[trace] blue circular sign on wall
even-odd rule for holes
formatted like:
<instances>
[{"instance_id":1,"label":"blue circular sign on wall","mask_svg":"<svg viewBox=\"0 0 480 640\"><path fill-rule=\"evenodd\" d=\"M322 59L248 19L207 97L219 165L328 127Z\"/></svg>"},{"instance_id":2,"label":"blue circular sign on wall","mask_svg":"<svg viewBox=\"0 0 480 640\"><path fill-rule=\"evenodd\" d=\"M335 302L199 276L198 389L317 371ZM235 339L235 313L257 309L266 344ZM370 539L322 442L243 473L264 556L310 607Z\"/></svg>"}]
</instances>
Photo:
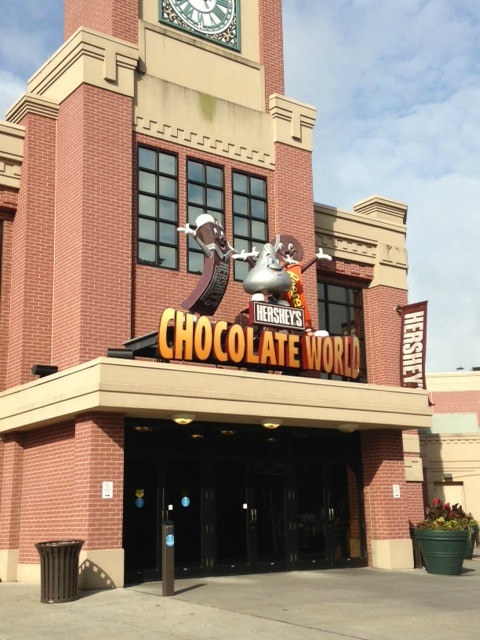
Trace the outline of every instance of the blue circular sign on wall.
<instances>
[{"instance_id":1,"label":"blue circular sign on wall","mask_svg":"<svg viewBox=\"0 0 480 640\"><path fill-rule=\"evenodd\" d=\"M189 507L190 505L190 500L188 496L183 496L181 500L181 505L184 507Z\"/></svg>"},{"instance_id":2,"label":"blue circular sign on wall","mask_svg":"<svg viewBox=\"0 0 480 640\"><path fill-rule=\"evenodd\" d=\"M143 498L137 498L135 501L135 506L138 508L142 508L144 506L144 502Z\"/></svg>"},{"instance_id":3,"label":"blue circular sign on wall","mask_svg":"<svg viewBox=\"0 0 480 640\"><path fill-rule=\"evenodd\" d=\"M165 542L167 547L173 547L174 545L174 535L172 534L168 534L167 536L166 534Z\"/></svg>"}]
</instances>

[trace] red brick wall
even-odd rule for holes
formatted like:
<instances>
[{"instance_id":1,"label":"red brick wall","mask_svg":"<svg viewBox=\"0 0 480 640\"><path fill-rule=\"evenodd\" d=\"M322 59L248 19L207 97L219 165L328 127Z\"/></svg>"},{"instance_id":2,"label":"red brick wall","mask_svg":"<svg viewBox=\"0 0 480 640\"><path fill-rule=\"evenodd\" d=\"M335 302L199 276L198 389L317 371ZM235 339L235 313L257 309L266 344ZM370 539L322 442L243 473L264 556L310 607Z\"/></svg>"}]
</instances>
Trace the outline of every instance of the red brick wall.
<instances>
[{"instance_id":1,"label":"red brick wall","mask_svg":"<svg viewBox=\"0 0 480 640\"><path fill-rule=\"evenodd\" d=\"M132 136L131 132L132 112L132 99L83 84L61 106L58 120L57 187L57 215L55 231L55 269L54 273L55 301L52 332L53 338L52 362L63 369L106 353L108 347L117 346L130 336L131 312L130 308L132 235Z\"/></svg>"},{"instance_id":2,"label":"red brick wall","mask_svg":"<svg viewBox=\"0 0 480 640\"><path fill-rule=\"evenodd\" d=\"M317 249L315 245L313 195L312 157L310 152L277 143L275 147L275 165L274 182L275 188L271 218L274 223L272 229L276 233L284 233L295 236L301 242L304 252L304 261L308 262L315 254ZM305 291L307 303L311 314L314 328L318 325L316 274L316 268L313 266L304 272L302 280Z\"/></svg>"},{"instance_id":3,"label":"red brick wall","mask_svg":"<svg viewBox=\"0 0 480 640\"><path fill-rule=\"evenodd\" d=\"M373 280L374 271L372 266L336 259L329 262L325 261L318 262L317 270L321 281L336 283L340 283L344 286L358 287L361 286L368 286L368 283Z\"/></svg>"},{"instance_id":4,"label":"red brick wall","mask_svg":"<svg viewBox=\"0 0 480 640\"><path fill-rule=\"evenodd\" d=\"M401 334L401 318L395 309L399 305L405 305L407 301L407 291L383 286L377 286L372 288L364 290L363 299L365 327L365 336L368 383L395 386L400 386L400 356Z\"/></svg>"},{"instance_id":5,"label":"red brick wall","mask_svg":"<svg viewBox=\"0 0 480 640\"><path fill-rule=\"evenodd\" d=\"M444 391L440 392L433 392L430 394L434 407L433 406L434 413L476 413L480 424L480 392L476 391L457 391L453 392Z\"/></svg>"},{"instance_id":6,"label":"red brick wall","mask_svg":"<svg viewBox=\"0 0 480 640\"><path fill-rule=\"evenodd\" d=\"M0 186L0 221L3 214L14 213L16 210L18 202L18 192L16 189Z\"/></svg>"},{"instance_id":7,"label":"red brick wall","mask_svg":"<svg viewBox=\"0 0 480 640\"><path fill-rule=\"evenodd\" d=\"M65 40L69 37L81 26L134 43L138 41L138 4L136 0L95 0L65 0L64 28Z\"/></svg>"},{"instance_id":8,"label":"red brick wall","mask_svg":"<svg viewBox=\"0 0 480 640\"><path fill-rule=\"evenodd\" d=\"M29 432L23 438L23 491L21 496L16 495L9 503L21 505L20 563L37 563L39 559L34 543L50 540L81 539L85 541L84 549L122 548L123 480L123 416L104 414L78 417L76 423L66 423ZM102 481L112 481L114 485L113 499L102 499ZM10 468L10 462L5 458L5 469ZM9 491L4 489L4 494L9 495ZM19 477L17 487L21 485Z\"/></svg>"},{"instance_id":9,"label":"red brick wall","mask_svg":"<svg viewBox=\"0 0 480 640\"><path fill-rule=\"evenodd\" d=\"M76 495L73 522L85 542L84 549L122 548L124 458L123 454L124 428L123 416L111 414L89 414L78 418L75 425ZM102 481L113 482L113 499L102 499Z\"/></svg>"},{"instance_id":10,"label":"red brick wall","mask_svg":"<svg viewBox=\"0 0 480 640\"><path fill-rule=\"evenodd\" d=\"M23 454L21 443L21 436L17 436L4 436L4 442L0 442L0 549L17 549L19 545L19 537L21 510L22 488Z\"/></svg>"},{"instance_id":11,"label":"red brick wall","mask_svg":"<svg viewBox=\"0 0 480 640\"><path fill-rule=\"evenodd\" d=\"M415 523L422 519L423 512L422 491L422 484L418 482L406 482L405 478L402 433L398 431L362 431L362 456L364 475L364 497L368 552L371 559L371 540L394 539L402 539L409 538L409 521ZM393 484L398 484L400 488L400 498L393 498Z\"/></svg>"},{"instance_id":12,"label":"red brick wall","mask_svg":"<svg viewBox=\"0 0 480 640\"><path fill-rule=\"evenodd\" d=\"M369 554L371 559L371 540L376 539L400 539L409 537L409 524L418 522L423 516L422 482L406 482L402 436L401 431L374 431L362 433L362 454L364 467L365 497L365 513ZM407 291L382 286L363 290L367 367L368 382L372 384L399 386L400 377L401 316L395 310L397 306L407 304ZM393 484L398 484L400 488L400 498L393 498Z\"/></svg>"},{"instance_id":13,"label":"red brick wall","mask_svg":"<svg viewBox=\"0 0 480 640\"><path fill-rule=\"evenodd\" d=\"M35 563L40 561L35 546L37 542L77 538L80 533L72 524L75 513L75 500L76 484L75 469L74 426L69 422L52 427L32 431L25 435L22 443L24 448L23 490L21 501L21 527L19 563Z\"/></svg>"},{"instance_id":14,"label":"red brick wall","mask_svg":"<svg viewBox=\"0 0 480 640\"><path fill-rule=\"evenodd\" d=\"M8 352L7 387L22 383L32 379L30 370L33 363L50 363L51 343L52 281L54 216L55 196L55 164L56 120L28 112L21 122L26 130L20 192L12 232L12 253L10 322Z\"/></svg>"},{"instance_id":15,"label":"red brick wall","mask_svg":"<svg viewBox=\"0 0 480 640\"><path fill-rule=\"evenodd\" d=\"M259 10L259 33L260 63L264 65L265 71L265 97L267 111L269 96L275 93L284 95L284 69L283 46L282 0L259 0L258 4Z\"/></svg>"},{"instance_id":16,"label":"red brick wall","mask_svg":"<svg viewBox=\"0 0 480 640\"><path fill-rule=\"evenodd\" d=\"M2 225L2 245L0 248L0 253L1 257L0 262L0 345L4 345L0 350L0 390L6 389L8 343L9 329L9 316L11 281L12 253L12 234L13 214L3 212L0 208L0 225Z\"/></svg>"}]
</instances>

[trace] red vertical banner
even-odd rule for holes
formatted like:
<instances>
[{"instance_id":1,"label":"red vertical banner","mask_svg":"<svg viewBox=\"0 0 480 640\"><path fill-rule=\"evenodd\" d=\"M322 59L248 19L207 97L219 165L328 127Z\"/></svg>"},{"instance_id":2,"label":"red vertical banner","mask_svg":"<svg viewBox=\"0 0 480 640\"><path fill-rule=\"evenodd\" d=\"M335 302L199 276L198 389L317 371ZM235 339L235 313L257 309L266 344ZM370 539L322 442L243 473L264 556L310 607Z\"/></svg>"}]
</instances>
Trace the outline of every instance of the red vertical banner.
<instances>
[{"instance_id":1,"label":"red vertical banner","mask_svg":"<svg viewBox=\"0 0 480 640\"><path fill-rule=\"evenodd\" d=\"M402 318L401 331L401 342L400 365L401 386L412 388L426 388L425 372L426 352L426 341L427 301L421 302L404 306L399 309Z\"/></svg>"}]
</instances>

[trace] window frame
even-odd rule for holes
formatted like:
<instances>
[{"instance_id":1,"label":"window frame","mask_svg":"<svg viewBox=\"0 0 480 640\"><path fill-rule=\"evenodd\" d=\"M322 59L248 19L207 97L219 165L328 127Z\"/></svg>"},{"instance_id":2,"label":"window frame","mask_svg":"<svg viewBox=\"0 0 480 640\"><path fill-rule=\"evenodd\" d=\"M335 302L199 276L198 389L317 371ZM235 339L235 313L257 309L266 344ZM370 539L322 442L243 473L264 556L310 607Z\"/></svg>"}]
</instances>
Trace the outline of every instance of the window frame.
<instances>
[{"instance_id":1,"label":"window frame","mask_svg":"<svg viewBox=\"0 0 480 640\"><path fill-rule=\"evenodd\" d=\"M317 304L320 329L328 331L331 336L343 336L354 335L358 337L360 344L360 373L355 382L367 383L366 357L365 324L363 297L364 287L348 285L337 281L317 281ZM341 308L345 310L345 323L341 323L342 329L341 333L332 331L333 318L331 318L333 309L338 312ZM321 375L329 379L346 380L347 378L330 374ZM339 293L343 290L343 300L333 293ZM360 320L358 328L355 321L360 312ZM319 290L323 287L323 296Z\"/></svg>"},{"instance_id":2,"label":"window frame","mask_svg":"<svg viewBox=\"0 0 480 640\"><path fill-rule=\"evenodd\" d=\"M186 218L189 225L195 226L198 215L209 214L225 229L226 209L225 166L194 157L187 157L185 177L186 181ZM198 275L202 274L204 258L202 250L191 236L187 236L187 272ZM190 168L194 165L201 167L201 177L194 177L190 172ZM201 196L198 200L191 198L191 191L194 187L201 191ZM220 206L216 205L208 198L213 198L215 194L220 194ZM209 178L209 172L213 175L222 176L218 182ZM195 261L199 262L198 267L192 265Z\"/></svg>"},{"instance_id":3,"label":"window frame","mask_svg":"<svg viewBox=\"0 0 480 640\"><path fill-rule=\"evenodd\" d=\"M269 241L268 208L268 182L266 177L237 170L232 168L231 183L232 205L232 243L237 251L245 250L250 251L254 246L258 249ZM248 264L241 261L236 261L234 267L234 281L242 281L248 271ZM251 186L256 183L263 184L262 195L258 194ZM246 205L241 212L236 205L236 200L244 200ZM259 207L260 202L263 208L263 216L256 212L254 207ZM242 178L246 185L243 190L236 185ZM262 224L265 233L254 232L255 224L259 230ZM246 233L239 232L240 224L245 225L247 229Z\"/></svg>"},{"instance_id":4,"label":"window frame","mask_svg":"<svg viewBox=\"0 0 480 640\"><path fill-rule=\"evenodd\" d=\"M177 229L179 225L179 161L178 154L159 148L139 144L137 148L137 263L141 265L167 269L175 271L179 271L179 243ZM154 260L141 259L141 244L154 248ZM154 154L155 159L153 168L142 163L141 156L142 150ZM142 220L145 225L154 226L154 238L143 237L141 230ZM153 200L153 212L145 213L141 206L142 198L149 198ZM142 175L150 176L154 183L154 188L149 190L141 186ZM167 264L162 264L163 260L161 256L162 249L173 254L173 259ZM174 163L172 171L168 171L160 165L163 157ZM169 230L170 239L162 238L162 227ZM162 190L162 181L167 185L173 184L173 193L168 189ZM162 215L162 208L170 213Z\"/></svg>"}]
</instances>

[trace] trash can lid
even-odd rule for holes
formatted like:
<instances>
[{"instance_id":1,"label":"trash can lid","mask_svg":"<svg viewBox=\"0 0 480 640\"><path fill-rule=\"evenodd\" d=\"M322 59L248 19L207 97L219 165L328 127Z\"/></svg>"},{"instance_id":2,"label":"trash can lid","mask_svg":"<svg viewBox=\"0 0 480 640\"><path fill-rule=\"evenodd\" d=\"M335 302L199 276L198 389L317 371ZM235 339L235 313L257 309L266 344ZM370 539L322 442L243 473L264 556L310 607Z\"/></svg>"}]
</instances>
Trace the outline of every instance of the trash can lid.
<instances>
[{"instance_id":1,"label":"trash can lid","mask_svg":"<svg viewBox=\"0 0 480 640\"><path fill-rule=\"evenodd\" d=\"M60 540L58 541L52 541L40 542L35 544L36 547L41 546L56 546L79 545L83 545L84 541L82 540Z\"/></svg>"}]
</instances>

